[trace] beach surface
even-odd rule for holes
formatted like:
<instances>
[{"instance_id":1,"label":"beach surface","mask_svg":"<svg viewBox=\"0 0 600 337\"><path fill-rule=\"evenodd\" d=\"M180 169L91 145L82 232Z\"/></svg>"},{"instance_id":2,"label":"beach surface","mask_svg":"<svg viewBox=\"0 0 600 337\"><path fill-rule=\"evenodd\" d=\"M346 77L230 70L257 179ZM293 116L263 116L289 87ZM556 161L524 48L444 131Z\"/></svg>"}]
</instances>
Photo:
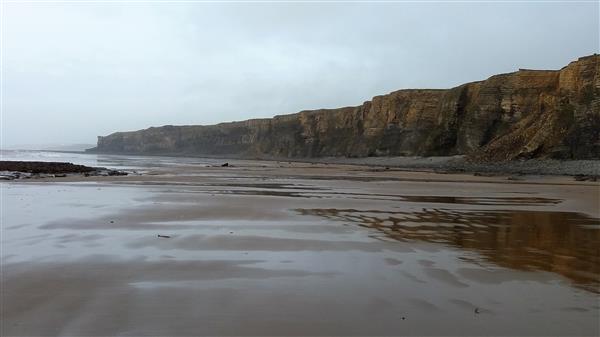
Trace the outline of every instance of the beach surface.
<instances>
[{"instance_id":1,"label":"beach surface","mask_svg":"<svg viewBox=\"0 0 600 337\"><path fill-rule=\"evenodd\" d=\"M72 177L1 182L1 336L229 335L600 335L600 183L563 176L439 174L354 165L265 161L227 160L229 167L220 167L226 160L214 159L110 156L83 157L80 163L129 170L133 175L113 177Z\"/></svg>"}]
</instances>

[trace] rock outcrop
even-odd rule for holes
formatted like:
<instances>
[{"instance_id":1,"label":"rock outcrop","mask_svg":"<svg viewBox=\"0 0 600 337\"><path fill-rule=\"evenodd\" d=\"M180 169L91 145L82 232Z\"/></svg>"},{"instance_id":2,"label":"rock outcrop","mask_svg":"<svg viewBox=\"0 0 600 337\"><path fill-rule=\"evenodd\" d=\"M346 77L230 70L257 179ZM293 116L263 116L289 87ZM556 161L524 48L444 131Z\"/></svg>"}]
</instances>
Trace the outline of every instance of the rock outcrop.
<instances>
[{"instance_id":1,"label":"rock outcrop","mask_svg":"<svg viewBox=\"0 0 600 337\"><path fill-rule=\"evenodd\" d=\"M560 70L532 70L522 69L516 72L492 76L487 80L469 83L450 89L431 89L401 90L375 97L359 106L298 112L293 114L206 126L165 126L130 132L118 132L98 139L97 147L89 151L116 153L191 155L213 155L244 157L310 157L333 156L361 157L368 156L425 156L467 154L478 159L495 161L519 158L549 157L567 159L600 158L600 55L592 55L576 60Z\"/></svg>"},{"instance_id":2,"label":"rock outcrop","mask_svg":"<svg viewBox=\"0 0 600 337\"><path fill-rule=\"evenodd\" d=\"M43 178L66 177L67 175L80 174L86 176L120 176L127 175L127 172L114 170L101 167L91 167L64 162L51 162L29 161L0 161L0 180L28 179L33 178Z\"/></svg>"}]
</instances>

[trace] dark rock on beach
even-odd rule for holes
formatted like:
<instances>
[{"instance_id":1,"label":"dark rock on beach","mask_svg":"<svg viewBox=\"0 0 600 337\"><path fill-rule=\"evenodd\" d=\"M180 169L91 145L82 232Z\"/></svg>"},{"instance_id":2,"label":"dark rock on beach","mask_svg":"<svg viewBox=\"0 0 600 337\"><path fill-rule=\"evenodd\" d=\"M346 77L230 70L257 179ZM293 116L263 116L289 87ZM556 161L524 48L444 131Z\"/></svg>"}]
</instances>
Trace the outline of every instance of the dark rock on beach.
<instances>
[{"instance_id":1,"label":"dark rock on beach","mask_svg":"<svg viewBox=\"0 0 600 337\"><path fill-rule=\"evenodd\" d=\"M69 175L100 176L118 176L127 175L127 172L120 171L99 167L92 167L62 162L49 162L27 161L0 161L0 180L28 179L33 178L54 178L65 177Z\"/></svg>"},{"instance_id":2,"label":"dark rock on beach","mask_svg":"<svg viewBox=\"0 0 600 337\"><path fill-rule=\"evenodd\" d=\"M82 173L96 171L97 168L62 162L50 162L28 161L0 161L0 171L13 171L31 173L61 174L68 173Z\"/></svg>"}]
</instances>

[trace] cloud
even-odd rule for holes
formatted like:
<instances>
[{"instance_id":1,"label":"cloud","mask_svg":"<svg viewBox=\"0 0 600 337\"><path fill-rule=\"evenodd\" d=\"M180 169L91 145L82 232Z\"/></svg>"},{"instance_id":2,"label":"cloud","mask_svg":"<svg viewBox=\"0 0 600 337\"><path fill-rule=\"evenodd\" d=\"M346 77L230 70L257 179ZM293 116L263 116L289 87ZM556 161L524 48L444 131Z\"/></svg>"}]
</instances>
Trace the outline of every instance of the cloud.
<instances>
[{"instance_id":1,"label":"cloud","mask_svg":"<svg viewBox=\"0 0 600 337\"><path fill-rule=\"evenodd\" d=\"M527 3L374 3L287 3L67 4L5 3L3 42L3 112L2 137L4 146L22 143L65 143L94 142L96 136L120 130L132 130L164 124L205 124L270 116L307 109L357 105L375 95L402 88L429 87L444 88L521 68L559 68L578 57L598 52L598 3Z\"/></svg>"}]
</instances>

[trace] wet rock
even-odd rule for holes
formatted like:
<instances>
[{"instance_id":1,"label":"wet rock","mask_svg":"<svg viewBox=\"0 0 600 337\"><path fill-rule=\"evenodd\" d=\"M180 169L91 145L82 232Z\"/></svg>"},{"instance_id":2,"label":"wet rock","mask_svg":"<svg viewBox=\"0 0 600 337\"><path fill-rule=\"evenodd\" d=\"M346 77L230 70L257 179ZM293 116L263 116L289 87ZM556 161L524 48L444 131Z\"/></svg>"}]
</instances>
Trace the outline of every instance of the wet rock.
<instances>
[{"instance_id":1,"label":"wet rock","mask_svg":"<svg viewBox=\"0 0 600 337\"><path fill-rule=\"evenodd\" d=\"M95 170L95 168L82 165L78 165L70 163L60 162L49 162L27 161L0 161L0 171L11 171L27 173L40 173L51 174L78 173L91 172Z\"/></svg>"},{"instance_id":2,"label":"wet rock","mask_svg":"<svg viewBox=\"0 0 600 337\"><path fill-rule=\"evenodd\" d=\"M28 179L31 178L37 179L42 178L66 177L70 175L82 175L87 177L92 176L121 176L128 175L127 172L103 168L89 167L87 166L61 162L46 162L24 161L0 161L0 180Z\"/></svg>"},{"instance_id":3,"label":"wet rock","mask_svg":"<svg viewBox=\"0 0 600 337\"><path fill-rule=\"evenodd\" d=\"M17 172L3 171L1 172L0 173L0 180L11 180L19 178L16 175Z\"/></svg>"},{"instance_id":4,"label":"wet rock","mask_svg":"<svg viewBox=\"0 0 600 337\"><path fill-rule=\"evenodd\" d=\"M6 180L23 179L27 179L38 176L36 175L38 174L33 174L26 172L22 172L4 171L0 171L0 180Z\"/></svg>"},{"instance_id":5,"label":"wet rock","mask_svg":"<svg viewBox=\"0 0 600 337\"><path fill-rule=\"evenodd\" d=\"M109 170L109 176L124 176L128 175L128 173L123 171L113 170Z\"/></svg>"},{"instance_id":6,"label":"wet rock","mask_svg":"<svg viewBox=\"0 0 600 337\"><path fill-rule=\"evenodd\" d=\"M575 175L574 178L574 180L579 181L590 181L594 182L598 181L599 177L600 176L592 175Z\"/></svg>"}]
</instances>

